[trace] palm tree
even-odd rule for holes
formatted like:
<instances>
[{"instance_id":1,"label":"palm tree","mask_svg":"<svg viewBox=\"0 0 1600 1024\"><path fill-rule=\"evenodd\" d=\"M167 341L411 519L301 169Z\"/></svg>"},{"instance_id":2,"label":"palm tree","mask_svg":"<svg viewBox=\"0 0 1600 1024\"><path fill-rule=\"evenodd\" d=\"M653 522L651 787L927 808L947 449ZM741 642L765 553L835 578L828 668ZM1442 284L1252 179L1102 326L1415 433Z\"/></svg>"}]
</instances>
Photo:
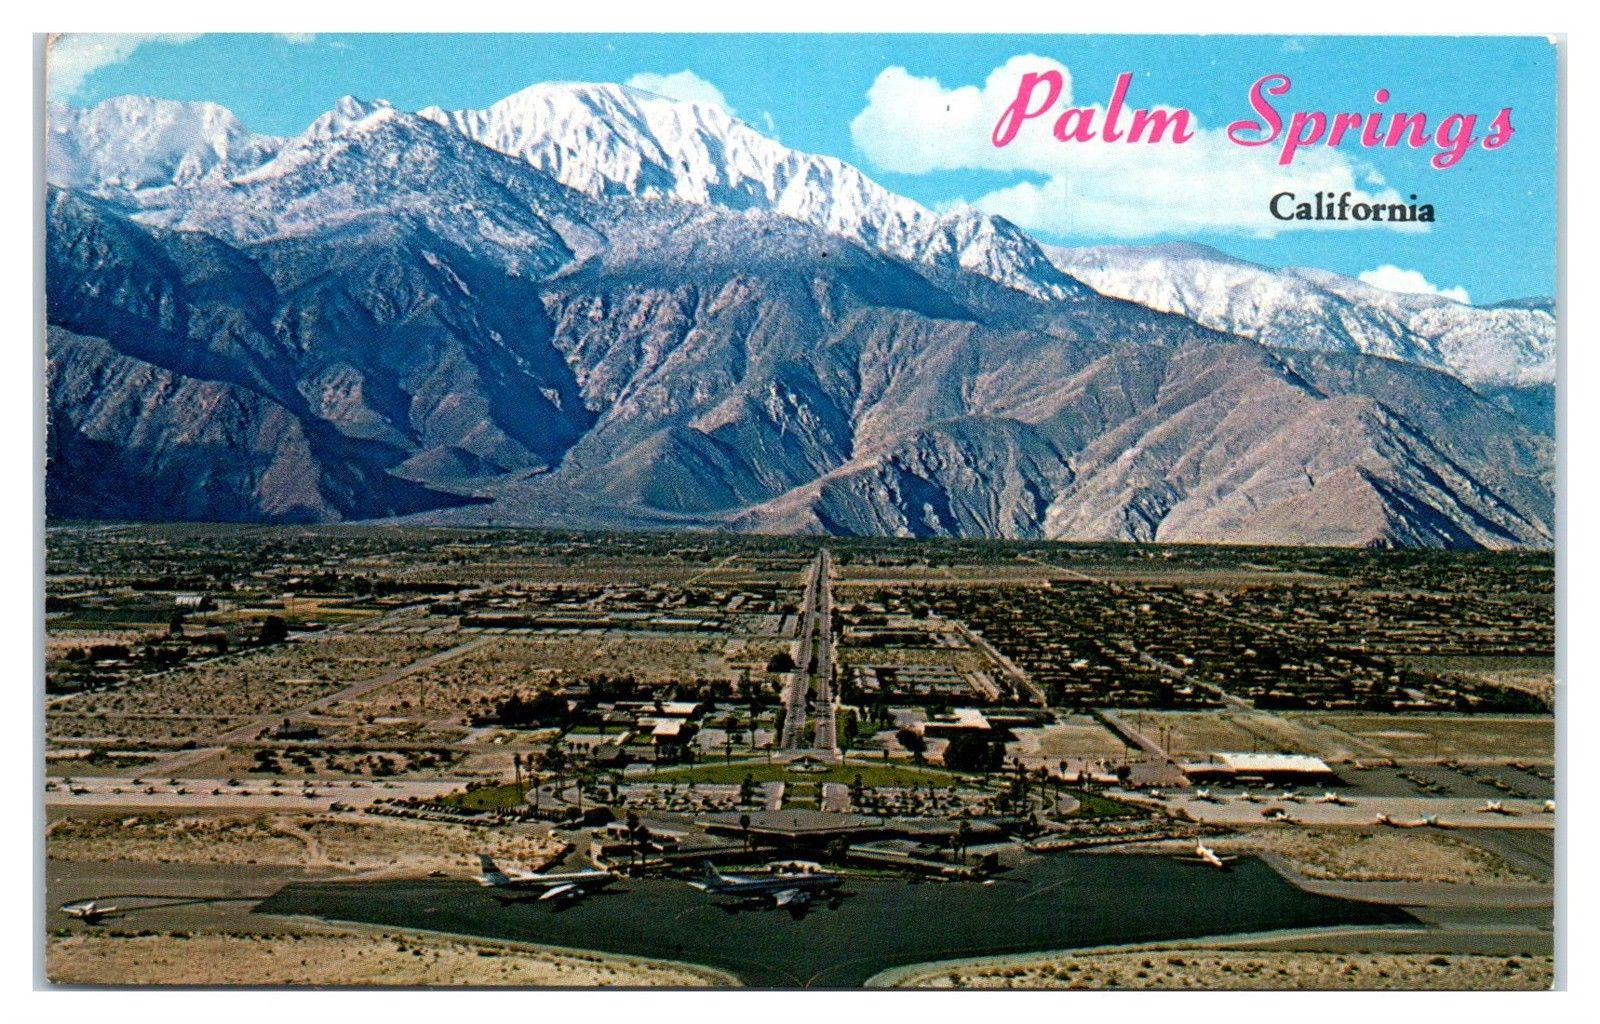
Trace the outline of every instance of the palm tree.
<instances>
[{"instance_id":1,"label":"palm tree","mask_svg":"<svg viewBox=\"0 0 1600 1024\"><path fill-rule=\"evenodd\" d=\"M896 737L901 746L912 754L914 763L920 765L923 759L923 754L926 749L926 742L921 733L909 728L902 728L896 733Z\"/></svg>"},{"instance_id":2,"label":"palm tree","mask_svg":"<svg viewBox=\"0 0 1600 1024\"><path fill-rule=\"evenodd\" d=\"M630 809L625 817L626 832L630 848L630 865L638 859L641 822L636 812Z\"/></svg>"},{"instance_id":3,"label":"palm tree","mask_svg":"<svg viewBox=\"0 0 1600 1024\"><path fill-rule=\"evenodd\" d=\"M962 863L966 863L966 853L970 839L971 831L970 823L964 816L958 824L954 844L956 848L958 858Z\"/></svg>"}]
</instances>

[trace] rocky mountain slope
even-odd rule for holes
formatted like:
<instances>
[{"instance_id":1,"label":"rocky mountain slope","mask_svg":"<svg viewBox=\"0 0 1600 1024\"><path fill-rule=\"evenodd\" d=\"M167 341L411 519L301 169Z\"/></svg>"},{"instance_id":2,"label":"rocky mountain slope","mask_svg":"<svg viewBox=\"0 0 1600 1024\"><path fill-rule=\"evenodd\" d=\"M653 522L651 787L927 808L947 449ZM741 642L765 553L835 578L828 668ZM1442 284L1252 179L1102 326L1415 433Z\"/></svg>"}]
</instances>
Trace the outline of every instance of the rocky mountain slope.
<instances>
[{"instance_id":1,"label":"rocky mountain slope","mask_svg":"<svg viewBox=\"0 0 1600 1024\"><path fill-rule=\"evenodd\" d=\"M1548 300L1530 300L1477 307L1436 295L1395 293L1326 271L1307 268L1269 269L1193 243L1138 247L1047 248L1046 252L1058 267L1103 293L1182 315L1222 331L1254 339L1275 347L1320 351L1362 352L1443 370L1476 387L1534 387L1554 383L1556 329L1553 306Z\"/></svg>"},{"instance_id":2,"label":"rocky mountain slope","mask_svg":"<svg viewBox=\"0 0 1600 1024\"><path fill-rule=\"evenodd\" d=\"M51 110L47 242L51 515L297 521L405 516L417 521L943 535L1452 546L1548 545L1553 535L1553 443L1449 371L1447 354L1472 348L1420 332L1421 312L1303 277L1371 322L1405 327L1389 349L1338 320L1328 341L1281 342L1204 316L1101 294L1116 289L1003 221L967 211L940 217L878 187L845 163L790 151L716 110L610 86L537 86L480 112L406 111L346 98L294 139L254 137L213 106L123 99L85 111Z\"/></svg>"}]
</instances>

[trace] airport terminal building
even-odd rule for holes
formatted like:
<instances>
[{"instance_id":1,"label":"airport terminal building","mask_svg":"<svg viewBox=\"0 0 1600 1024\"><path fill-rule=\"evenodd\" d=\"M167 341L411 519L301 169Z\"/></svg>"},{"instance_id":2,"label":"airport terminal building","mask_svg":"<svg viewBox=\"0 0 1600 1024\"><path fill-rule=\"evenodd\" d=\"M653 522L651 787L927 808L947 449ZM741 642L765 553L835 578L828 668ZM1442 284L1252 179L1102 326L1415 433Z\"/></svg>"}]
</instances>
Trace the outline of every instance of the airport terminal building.
<instances>
[{"instance_id":1,"label":"airport terminal building","mask_svg":"<svg viewBox=\"0 0 1600 1024\"><path fill-rule=\"evenodd\" d=\"M1336 773L1321 759L1309 755L1229 752L1215 752L1206 761L1182 763L1179 767L1188 781L1195 784L1273 784L1296 785L1330 784L1338 781Z\"/></svg>"}]
</instances>

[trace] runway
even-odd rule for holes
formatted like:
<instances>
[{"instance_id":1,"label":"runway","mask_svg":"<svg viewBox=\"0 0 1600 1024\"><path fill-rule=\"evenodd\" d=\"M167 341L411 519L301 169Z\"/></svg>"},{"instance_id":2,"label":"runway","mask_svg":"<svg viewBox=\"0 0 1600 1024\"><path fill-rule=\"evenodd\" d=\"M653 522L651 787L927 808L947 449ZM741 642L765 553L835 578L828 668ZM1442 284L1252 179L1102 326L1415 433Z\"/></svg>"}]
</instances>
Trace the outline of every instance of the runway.
<instances>
[{"instance_id":1,"label":"runway","mask_svg":"<svg viewBox=\"0 0 1600 1024\"><path fill-rule=\"evenodd\" d=\"M612 890L559 911L530 900L502 901L496 893L459 881L290 884L260 905L257 914L298 915L537 943L679 961L727 970L752 986L854 988L889 967L946 959L1240 933L1353 925L1417 925L1415 918L1393 907L1329 897L1299 890L1259 860L1246 857L1224 873L1161 857L1052 855L1035 859L990 883L917 883L883 879L852 879L838 902L815 904L799 917L780 910L733 910L675 880L623 880Z\"/></svg>"}]
</instances>

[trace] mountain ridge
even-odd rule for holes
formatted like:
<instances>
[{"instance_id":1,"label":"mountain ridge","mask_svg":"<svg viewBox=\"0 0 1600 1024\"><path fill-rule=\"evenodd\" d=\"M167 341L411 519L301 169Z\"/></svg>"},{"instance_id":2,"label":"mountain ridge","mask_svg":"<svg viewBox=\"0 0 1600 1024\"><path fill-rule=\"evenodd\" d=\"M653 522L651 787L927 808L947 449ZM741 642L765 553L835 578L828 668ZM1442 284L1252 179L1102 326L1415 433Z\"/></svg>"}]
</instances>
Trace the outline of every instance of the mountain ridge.
<instances>
[{"instance_id":1,"label":"mountain ridge","mask_svg":"<svg viewBox=\"0 0 1600 1024\"><path fill-rule=\"evenodd\" d=\"M1102 291L1010 223L967 210L934 215L833 158L794 153L717 110L614 87L534 87L480 112L408 111L347 96L295 138L262 141L208 107L135 116L127 144L96 163L82 149L137 103L71 119L48 198L51 515L109 510L155 517L290 520L397 518L402 521L1117 539L1547 547L1553 536L1553 444L1446 370L1380 356L1436 357L1439 347L1269 346L1191 316ZM1347 286L1309 274L1288 279L1332 297ZM231 448L255 453L242 473L222 472ZM119 467L102 480L84 467L96 459ZM1204 253L1178 247L1164 259L1201 259ZM1385 317L1413 302L1376 303Z\"/></svg>"},{"instance_id":2,"label":"mountain ridge","mask_svg":"<svg viewBox=\"0 0 1600 1024\"><path fill-rule=\"evenodd\" d=\"M1150 246L1044 247L1055 265L1103 293L1188 317L1216 329L1287 349L1358 351L1444 370L1476 387L1531 387L1554 383L1556 323L1549 300L1515 300L1477 307L1437 295L1393 292L1317 268L1267 268L1193 242Z\"/></svg>"}]
</instances>

